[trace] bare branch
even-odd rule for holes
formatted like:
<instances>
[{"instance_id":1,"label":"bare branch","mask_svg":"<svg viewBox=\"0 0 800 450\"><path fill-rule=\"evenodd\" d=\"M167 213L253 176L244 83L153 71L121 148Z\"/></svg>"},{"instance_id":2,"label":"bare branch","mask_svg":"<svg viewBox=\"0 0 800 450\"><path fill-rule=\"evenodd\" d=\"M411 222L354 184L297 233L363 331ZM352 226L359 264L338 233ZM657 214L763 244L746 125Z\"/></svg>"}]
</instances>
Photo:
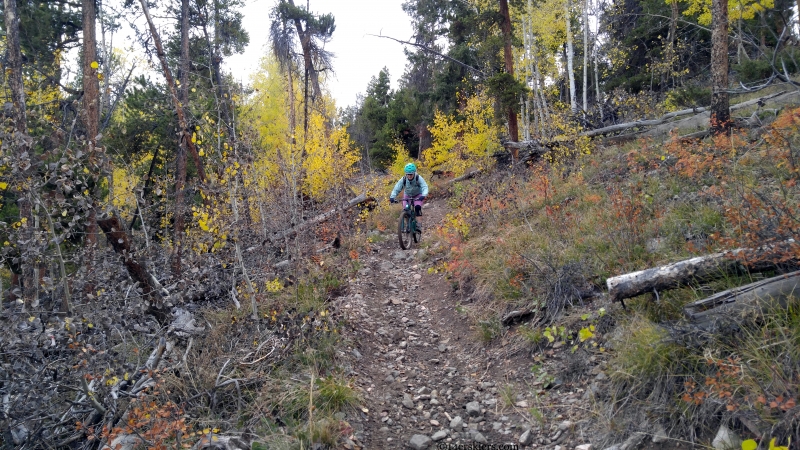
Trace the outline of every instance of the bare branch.
<instances>
[{"instance_id":1,"label":"bare branch","mask_svg":"<svg viewBox=\"0 0 800 450\"><path fill-rule=\"evenodd\" d=\"M400 43L417 47L429 53L431 53L470 70L484 77L488 77L485 73L478 69L460 61L449 56L436 51L424 45L398 39L389 36L369 34L367 35L371 36L389 39L393 40Z\"/></svg>"}]
</instances>

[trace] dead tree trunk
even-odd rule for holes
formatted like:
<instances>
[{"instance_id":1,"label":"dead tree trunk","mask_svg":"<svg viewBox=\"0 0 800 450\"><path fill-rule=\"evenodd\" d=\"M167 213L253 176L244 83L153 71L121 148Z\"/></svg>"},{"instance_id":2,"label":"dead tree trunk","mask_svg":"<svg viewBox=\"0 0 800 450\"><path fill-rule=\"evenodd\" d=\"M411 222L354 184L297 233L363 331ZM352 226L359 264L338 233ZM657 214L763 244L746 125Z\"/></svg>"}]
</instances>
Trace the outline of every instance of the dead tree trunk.
<instances>
[{"instance_id":1,"label":"dead tree trunk","mask_svg":"<svg viewBox=\"0 0 800 450\"><path fill-rule=\"evenodd\" d=\"M156 53L162 67L169 91L175 107L182 139L186 141L187 147L195 163L198 173L198 177L201 183L205 182L206 176L196 148L194 144L191 140L191 134L189 133L184 108L179 99L175 86L174 79L167 63L166 56L160 37L150 14L146 0L140 0L141 6L149 27L150 32L156 48Z\"/></svg>"},{"instance_id":2,"label":"dead tree trunk","mask_svg":"<svg viewBox=\"0 0 800 450\"><path fill-rule=\"evenodd\" d=\"M776 268L775 262L769 261L749 262L744 256L758 251L751 249L737 249L732 251L722 252L694 258L663 266L630 273L610 278L606 282L610 299L614 301L634 297L642 294L668 290L694 282L718 278L730 273L738 271L760 272Z\"/></svg>"},{"instance_id":3,"label":"dead tree trunk","mask_svg":"<svg viewBox=\"0 0 800 450\"><path fill-rule=\"evenodd\" d=\"M289 229L273 234L269 239L270 242L274 242L293 236L300 231L308 227L322 222L341 212L346 211L360 204L374 199L363 194L362 194L350 200L347 204L339 208L335 208L322 214L316 216Z\"/></svg>"},{"instance_id":4,"label":"dead tree trunk","mask_svg":"<svg viewBox=\"0 0 800 450\"><path fill-rule=\"evenodd\" d=\"M6 36L7 60L5 66L8 76L8 81L13 107L12 114L14 125L14 156L18 171L16 180L22 188L19 192L17 202L21 221L23 225L20 229L19 241L30 242L33 234L32 205L28 177L31 167L32 160L30 139L27 135L26 101L22 73L22 59L20 46L19 25L16 0L4 0L4 16L6 28ZM26 303L32 302L35 294L34 286L36 282L33 269L34 262L29 260L25 254L25 249L21 247L20 252L21 262L20 266L22 295ZM11 292L15 289L12 281Z\"/></svg>"},{"instance_id":5,"label":"dead tree trunk","mask_svg":"<svg viewBox=\"0 0 800 450\"><path fill-rule=\"evenodd\" d=\"M729 68L728 53L728 0L712 0L712 39L711 62L712 87L711 112L710 124L712 132L716 134L726 132L731 128L730 117L728 86L728 72Z\"/></svg>"},{"instance_id":6,"label":"dead tree trunk","mask_svg":"<svg viewBox=\"0 0 800 450\"><path fill-rule=\"evenodd\" d=\"M512 31L510 14L507 0L499 0L500 13L503 21L501 27L504 39L504 60L506 72L513 77L514 71L512 48L511 40L512 38ZM508 105L508 118L509 136L512 141L518 141L519 137L517 117L514 105ZM512 149L512 154L515 160L517 159L517 153L516 149Z\"/></svg>"},{"instance_id":7,"label":"dead tree trunk","mask_svg":"<svg viewBox=\"0 0 800 450\"><path fill-rule=\"evenodd\" d=\"M123 228L118 218L115 216L97 222L111 244L115 252L123 256L123 263L132 279L140 284L143 290L143 294L150 298L151 304L150 311L156 315L160 320L166 317L165 307L169 307L168 300L169 294L155 277L148 272L144 264L137 259L135 250L133 249L128 235Z\"/></svg>"},{"instance_id":8,"label":"dead tree trunk","mask_svg":"<svg viewBox=\"0 0 800 450\"><path fill-rule=\"evenodd\" d=\"M85 129L89 170L94 174L95 178L94 186L92 190L91 203L87 218L86 238L84 243L86 251L85 263L87 276L93 273L94 256L98 238L96 218L97 198L100 194L99 186L103 171L103 159L97 147L97 137L99 133L99 90L96 36L96 17L95 0L82 0L83 42L83 76L82 80L83 94L83 112L82 116ZM84 292L90 292L94 290L91 280L84 287Z\"/></svg>"},{"instance_id":9,"label":"dead tree trunk","mask_svg":"<svg viewBox=\"0 0 800 450\"><path fill-rule=\"evenodd\" d=\"M498 165L506 165L510 164L509 157L524 163L532 161L536 158L550 151L550 146L537 139L518 142L508 142L504 143L504 147L512 153L503 152L499 152L493 155ZM516 157L512 156L516 153Z\"/></svg>"},{"instance_id":10,"label":"dead tree trunk","mask_svg":"<svg viewBox=\"0 0 800 450\"><path fill-rule=\"evenodd\" d=\"M692 324L703 331L712 333L718 330L726 324L755 319L772 308L786 306L787 299L791 296L800 297L800 270L718 293L708 298L687 305L684 309L684 313Z\"/></svg>"},{"instance_id":11,"label":"dead tree trunk","mask_svg":"<svg viewBox=\"0 0 800 450\"><path fill-rule=\"evenodd\" d=\"M469 179L470 179L476 176L482 172L482 171L483 170L479 169L467 173L461 176L452 179L447 181L446 184L451 184Z\"/></svg>"},{"instance_id":12,"label":"dead tree trunk","mask_svg":"<svg viewBox=\"0 0 800 450\"><path fill-rule=\"evenodd\" d=\"M187 130L179 141L176 154L174 222L173 238L174 246L171 268L173 274L176 278L181 276L181 264L183 237L185 225L184 207L185 199L186 167L186 150L189 140ZM188 105L189 39L189 0L181 0L181 36L180 71L178 75L180 82L178 97L180 105Z\"/></svg>"},{"instance_id":13,"label":"dead tree trunk","mask_svg":"<svg viewBox=\"0 0 800 450\"><path fill-rule=\"evenodd\" d=\"M704 113L711 108L700 107L698 108L685 109L666 114L656 119L648 119L612 125L610 126L582 132L578 136L593 137L626 130L631 128L657 126L663 124L667 124L669 120L686 115ZM786 94L786 91L781 91L776 93L770 94L759 98L746 101L735 105L729 108L731 112L740 109L757 104L763 104L764 101ZM664 126L670 126L669 124Z\"/></svg>"}]
</instances>

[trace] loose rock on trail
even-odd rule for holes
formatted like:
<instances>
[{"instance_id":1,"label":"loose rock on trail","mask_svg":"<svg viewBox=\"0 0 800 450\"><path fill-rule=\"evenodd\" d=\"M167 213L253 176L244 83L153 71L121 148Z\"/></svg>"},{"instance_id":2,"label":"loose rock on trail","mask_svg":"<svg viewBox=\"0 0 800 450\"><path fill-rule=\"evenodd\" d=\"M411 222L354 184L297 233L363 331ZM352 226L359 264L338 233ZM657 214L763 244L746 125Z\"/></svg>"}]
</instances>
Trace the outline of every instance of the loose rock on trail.
<instances>
[{"instance_id":1,"label":"loose rock on trail","mask_svg":"<svg viewBox=\"0 0 800 450\"><path fill-rule=\"evenodd\" d=\"M335 300L339 309L346 317L352 330L348 338L355 348L351 348L354 381L362 392L364 408L353 422L355 442L348 442L346 447L374 449L393 448L448 448L441 443L459 444L476 443L524 447L532 443L555 444L565 441L573 425L566 419L551 429L531 419L527 409L531 403L522 384L531 364L528 360L511 363L479 341L470 319L459 305L464 300L442 274L434 270L441 261L431 255L441 244L433 231L445 215L446 205L441 201L427 204L422 219L425 232L420 247L407 251L400 250L391 229L384 232L380 243L372 244L372 253L360 259L363 265L351 281L348 294Z\"/></svg>"}]
</instances>

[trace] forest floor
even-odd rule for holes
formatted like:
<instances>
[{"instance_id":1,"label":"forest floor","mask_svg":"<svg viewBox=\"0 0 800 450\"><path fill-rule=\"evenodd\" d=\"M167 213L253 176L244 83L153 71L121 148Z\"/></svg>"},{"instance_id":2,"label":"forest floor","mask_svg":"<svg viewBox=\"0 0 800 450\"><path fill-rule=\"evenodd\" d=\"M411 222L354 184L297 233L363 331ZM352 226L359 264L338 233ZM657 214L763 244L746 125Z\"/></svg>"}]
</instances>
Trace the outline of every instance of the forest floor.
<instances>
[{"instance_id":1,"label":"forest floor","mask_svg":"<svg viewBox=\"0 0 800 450\"><path fill-rule=\"evenodd\" d=\"M513 448L526 446L586 450L602 418L593 406L595 396L602 396L608 377L605 373L607 353L570 352L566 345L543 345L535 349L511 329L504 330L491 340L483 339L470 314L470 309L480 307L467 298L443 275L435 270L441 259L433 256L441 245L435 231L449 211L445 200L436 200L426 205L422 219L424 234L421 249L400 250L394 230L385 230L371 247L371 254L361 259L363 265L351 281L348 294L336 300L337 306L347 319L351 330L347 338L352 346L347 353L354 368L355 383L363 393L363 408L356 418L348 417L355 431L355 442L346 442L346 448L458 448L456 444L480 443L489 445L474 448ZM600 303L584 307L598 310ZM581 316L581 311L573 310L570 315Z\"/></svg>"}]
</instances>

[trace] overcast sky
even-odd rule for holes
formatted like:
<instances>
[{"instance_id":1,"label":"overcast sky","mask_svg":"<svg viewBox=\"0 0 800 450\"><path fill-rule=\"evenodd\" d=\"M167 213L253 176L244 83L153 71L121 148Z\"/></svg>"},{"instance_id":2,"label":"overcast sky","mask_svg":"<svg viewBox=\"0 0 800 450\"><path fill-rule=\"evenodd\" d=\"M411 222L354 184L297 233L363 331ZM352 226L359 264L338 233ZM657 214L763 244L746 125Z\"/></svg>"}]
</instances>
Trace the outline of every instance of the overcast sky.
<instances>
[{"instance_id":1,"label":"overcast sky","mask_svg":"<svg viewBox=\"0 0 800 450\"><path fill-rule=\"evenodd\" d=\"M369 34L389 36L406 41L410 40L412 33L410 18L401 8L402 0L310 0L310 11L320 14L331 13L335 16L336 29L326 49L336 54L333 63L334 75L328 84L339 108L354 104L358 93L364 93L371 77L376 76L383 67L387 67L391 76L393 89L397 87L397 80L403 73L406 61L402 44L389 39L374 37ZM227 68L240 80L247 84L250 75L258 66L260 58L268 51L269 13L276 0L245 0L247 5L243 8L244 26L250 36L250 43L243 55L236 55L227 59ZM298 6L305 4L305 0L294 0Z\"/></svg>"}]
</instances>

